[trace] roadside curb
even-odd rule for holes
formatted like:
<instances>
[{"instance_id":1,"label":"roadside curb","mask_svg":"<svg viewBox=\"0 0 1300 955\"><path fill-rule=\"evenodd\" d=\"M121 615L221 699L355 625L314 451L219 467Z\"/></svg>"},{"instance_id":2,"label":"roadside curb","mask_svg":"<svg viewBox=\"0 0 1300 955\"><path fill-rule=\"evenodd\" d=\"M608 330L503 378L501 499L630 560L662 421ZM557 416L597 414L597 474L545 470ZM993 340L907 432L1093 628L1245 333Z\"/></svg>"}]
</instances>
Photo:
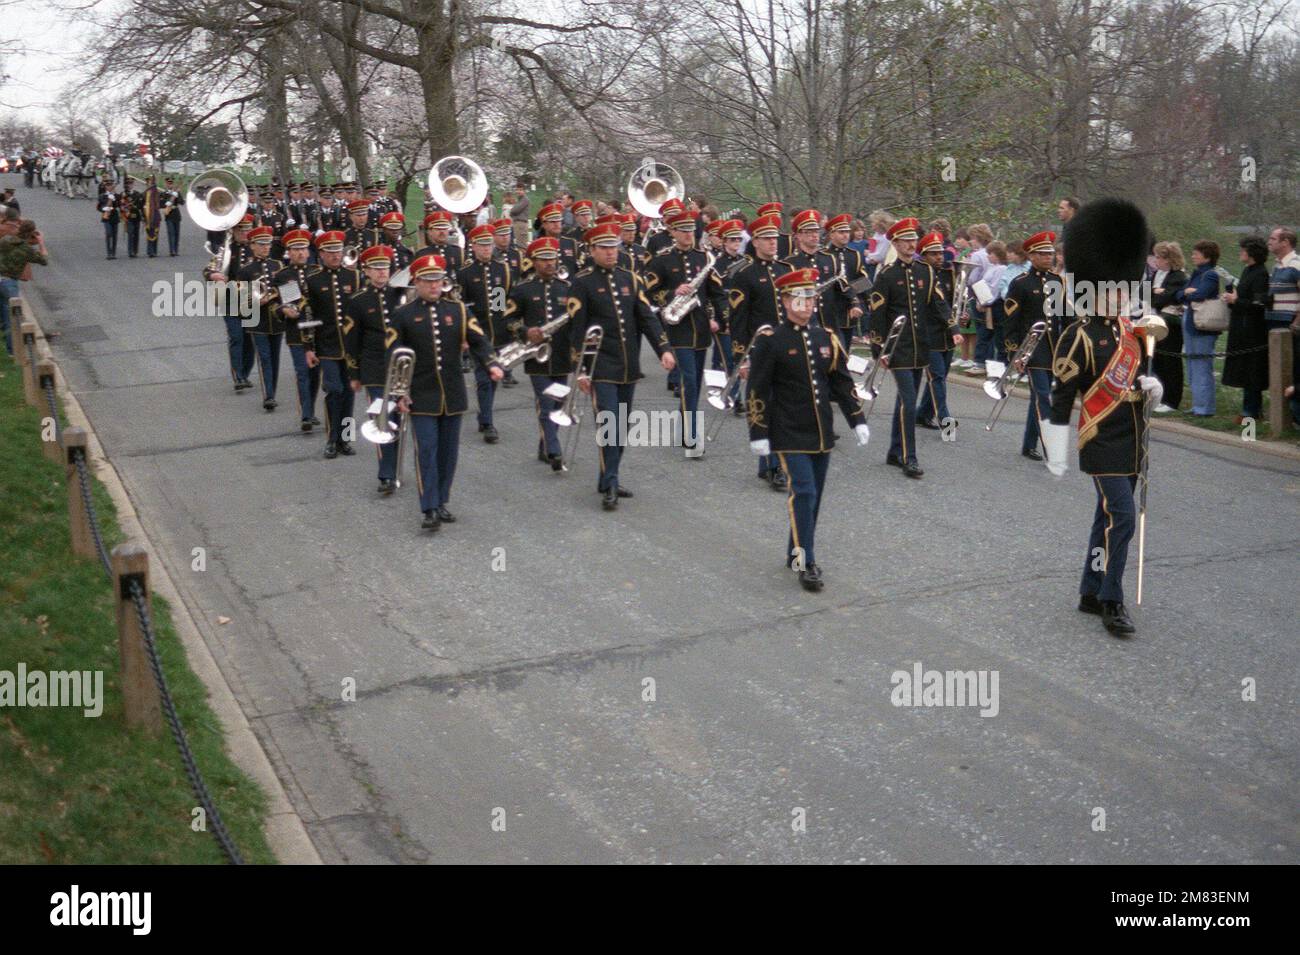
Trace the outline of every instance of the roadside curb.
<instances>
[{"instance_id":1,"label":"roadside curb","mask_svg":"<svg viewBox=\"0 0 1300 955\"><path fill-rule=\"evenodd\" d=\"M87 460L95 477L104 484L117 510L118 521L125 536L145 543L152 556L150 582L152 590L166 599L171 607L176 630L186 651L188 662L208 691L208 700L224 732L228 752L234 763L267 792L269 804L263 832L276 859L283 864L324 864L303 824L210 650L196 620L172 578L167 563L157 558L158 550L139 517L128 492L56 361L55 366L56 384L70 425L84 429L88 435ZM23 290L24 318L37 324L37 341L47 341L37 314L44 311L44 301L30 283ZM40 309L33 308L33 298L40 299Z\"/></svg>"},{"instance_id":2,"label":"roadside curb","mask_svg":"<svg viewBox=\"0 0 1300 955\"><path fill-rule=\"evenodd\" d=\"M1154 431L1163 431L1182 436L1204 440L1209 442L1300 462L1300 448L1285 441L1243 441L1240 437L1227 433L1208 430L1181 422L1166 420L1153 416L1151 424ZM948 382L981 389L984 378L969 376L960 371L955 374L949 373ZM1016 399L1028 401L1028 392L1017 389L1011 394Z\"/></svg>"}]
</instances>

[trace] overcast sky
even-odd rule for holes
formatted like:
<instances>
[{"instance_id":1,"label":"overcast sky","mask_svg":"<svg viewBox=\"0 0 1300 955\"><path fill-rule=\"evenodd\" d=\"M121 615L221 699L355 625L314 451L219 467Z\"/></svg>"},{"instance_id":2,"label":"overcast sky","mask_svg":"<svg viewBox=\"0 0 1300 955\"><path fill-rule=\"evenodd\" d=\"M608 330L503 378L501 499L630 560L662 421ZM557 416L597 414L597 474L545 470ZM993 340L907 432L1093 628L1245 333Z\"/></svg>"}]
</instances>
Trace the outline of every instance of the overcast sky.
<instances>
[{"instance_id":1,"label":"overcast sky","mask_svg":"<svg viewBox=\"0 0 1300 955\"><path fill-rule=\"evenodd\" d=\"M52 103L61 87L76 78L82 49L91 31L85 17L79 18L69 12L67 5L34 0L4 0L0 5L0 41L4 51L0 67L8 77L0 88L0 113L16 112L21 117L37 122L48 122Z\"/></svg>"}]
</instances>

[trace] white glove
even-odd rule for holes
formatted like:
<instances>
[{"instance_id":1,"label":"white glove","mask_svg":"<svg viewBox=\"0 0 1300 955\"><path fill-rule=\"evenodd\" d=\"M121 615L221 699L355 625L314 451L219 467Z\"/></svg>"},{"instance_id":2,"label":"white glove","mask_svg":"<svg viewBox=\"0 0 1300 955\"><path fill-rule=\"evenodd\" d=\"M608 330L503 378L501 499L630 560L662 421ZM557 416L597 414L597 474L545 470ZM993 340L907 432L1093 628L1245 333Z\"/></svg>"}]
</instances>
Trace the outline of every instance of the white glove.
<instances>
[{"instance_id":1,"label":"white glove","mask_svg":"<svg viewBox=\"0 0 1300 955\"><path fill-rule=\"evenodd\" d=\"M1146 398L1156 405L1160 404L1163 396L1163 388L1162 384L1156 377L1148 375L1140 375L1137 380L1143 391Z\"/></svg>"},{"instance_id":2,"label":"white glove","mask_svg":"<svg viewBox=\"0 0 1300 955\"><path fill-rule=\"evenodd\" d=\"M856 425L854 429L857 437L857 442L859 446L866 446L869 440L870 434L869 428L867 424L862 424Z\"/></svg>"},{"instance_id":3,"label":"white glove","mask_svg":"<svg viewBox=\"0 0 1300 955\"><path fill-rule=\"evenodd\" d=\"M767 456L771 454L770 441L767 439L755 440L750 442L750 447L753 454L761 456Z\"/></svg>"},{"instance_id":4,"label":"white glove","mask_svg":"<svg viewBox=\"0 0 1300 955\"><path fill-rule=\"evenodd\" d=\"M1046 454L1046 463L1049 471L1056 477L1062 477L1068 469L1067 458L1067 451L1069 436L1069 426L1053 424L1047 421L1042 421L1039 426Z\"/></svg>"}]
</instances>

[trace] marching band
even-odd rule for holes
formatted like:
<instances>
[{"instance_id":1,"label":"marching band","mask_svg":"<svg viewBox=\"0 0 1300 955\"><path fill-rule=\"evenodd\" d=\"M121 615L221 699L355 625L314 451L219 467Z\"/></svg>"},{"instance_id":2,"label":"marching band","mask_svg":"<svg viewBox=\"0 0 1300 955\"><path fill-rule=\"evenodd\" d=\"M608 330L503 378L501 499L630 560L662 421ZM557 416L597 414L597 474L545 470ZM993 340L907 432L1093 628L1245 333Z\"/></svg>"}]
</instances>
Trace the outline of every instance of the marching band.
<instances>
[{"instance_id":1,"label":"marching band","mask_svg":"<svg viewBox=\"0 0 1300 955\"><path fill-rule=\"evenodd\" d=\"M946 379L964 308L966 273L944 258L944 238L904 216L887 229L892 256L869 278L863 254L848 245L852 217L802 209L784 234L781 203L765 203L751 222L722 217L702 231L672 167L649 162L632 174L627 195L636 211L592 218L593 204L583 199L570 206L575 226L567 231L559 202L539 210L540 235L520 250L510 218L490 220L468 229L463 246L451 237L455 218L481 206L487 177L468 159L448 156L429 173L431 207L420 221L418 250L405 245L405 217L380 182L361 196L355 183L290 185L287 201L277 183L255 198L230 178L199 176L183 203L210 238L209 282L246 282L254 288L255 323L227 300L229 356L235 390L250 389L253 363L259 368L265 410L275 410L281 338L292 352L302 431L314 429L316 396L325 392L326 459L352 454L353 394L364 390L369 403L363 434L376 444L379 495L399 489L406 436L413 440L422 528L433 531L456 520L448 508L459 450L461 416L469 412L465 372L474 373L478 431L489 445L501 441L493 411L497 385L512 385L511 368L521 363L535 394L538 460L559 474L571 470L585 404L597 420L626 421L640 379L643 338L666 371L678 371L677 437L688 459L699 461L724 416L745 416L760 478L787 495L789 524L784 560L809 592L825 587L814 538L835 436L832 405L838 405L861 446L867 444L880 369L888 370L897 385L886 462L919 480L916 427L957 427L947 408ZM1084 401L1079 426L1080 467L1093 476L1098 499L1079 605L1118 636L1134 633L1120 584L1134 527L1144 530L1147 413L1160 388L1143 366L1162 327L1157 317L1131 318L1129 301L1104 298L1070 324L1050 304L1063 298L1055 233L1043 231L1024 242L1033 267L1012 283L1006 297L1008 366L1001 377L990 370L991 427L1016 381L1027 375L1031 388L1021 454L1063 474L1069 417L1077 395ZM1066 227L1072 282L1122 282L1141 276L1147 241L1145 219L1128 203L1106 200L1083 208ZM627 430L620 424L597 439L598 493L605 511L634 496L623 476ZM131 199L100 197L103 216L131 219ZM852 354L853 329L866 329L871 357ZM701 396L719 412L708 428L700 428ZM167 181L167 214L182 203ZM637 212L653 223L642 235Z\"/></svg>"}]
</instances>

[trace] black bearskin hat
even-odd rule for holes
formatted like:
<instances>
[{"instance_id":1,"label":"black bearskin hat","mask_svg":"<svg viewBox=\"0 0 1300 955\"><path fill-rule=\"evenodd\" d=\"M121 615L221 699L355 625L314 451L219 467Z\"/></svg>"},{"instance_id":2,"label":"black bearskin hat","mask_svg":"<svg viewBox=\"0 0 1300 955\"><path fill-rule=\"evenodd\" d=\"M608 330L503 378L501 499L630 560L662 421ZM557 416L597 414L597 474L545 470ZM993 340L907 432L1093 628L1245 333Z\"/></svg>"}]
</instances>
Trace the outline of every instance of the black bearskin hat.
<instances>
[{"instance_id":1,"label":"black bearskin hat","mask_svg":"<svg viewBox=\"0 0 1300 955\"><path fill-rule=\"evenodd\" d=\"M1133 282L1142 278L1152 240L1145 216L1131 201L1115 198L1104 198L1084 205L1067 223L1062 237L1066 271L1071 274L1076 285L1082 282Z\"/></svg>"}]
</instances>

